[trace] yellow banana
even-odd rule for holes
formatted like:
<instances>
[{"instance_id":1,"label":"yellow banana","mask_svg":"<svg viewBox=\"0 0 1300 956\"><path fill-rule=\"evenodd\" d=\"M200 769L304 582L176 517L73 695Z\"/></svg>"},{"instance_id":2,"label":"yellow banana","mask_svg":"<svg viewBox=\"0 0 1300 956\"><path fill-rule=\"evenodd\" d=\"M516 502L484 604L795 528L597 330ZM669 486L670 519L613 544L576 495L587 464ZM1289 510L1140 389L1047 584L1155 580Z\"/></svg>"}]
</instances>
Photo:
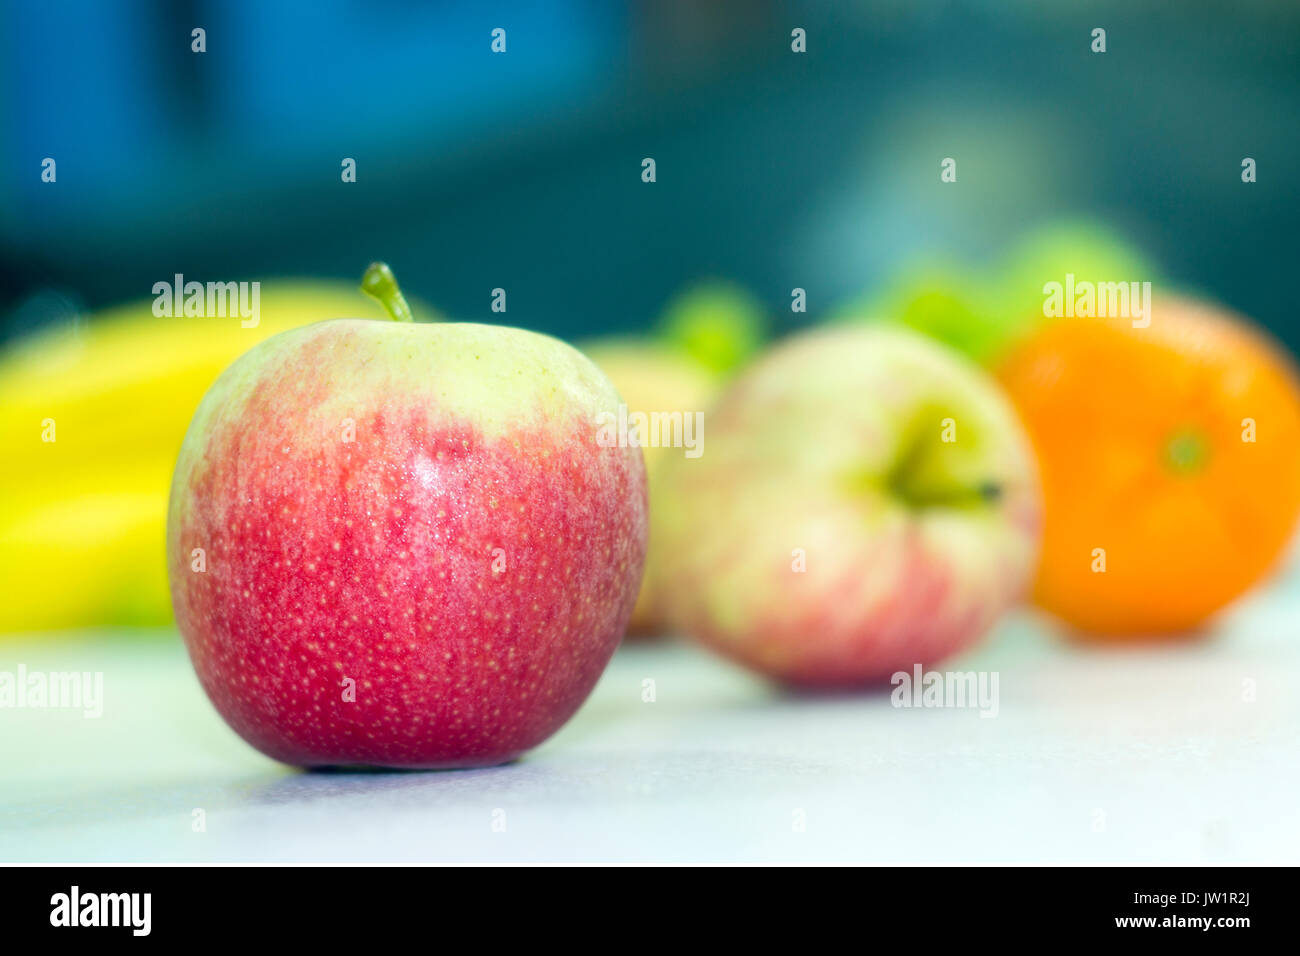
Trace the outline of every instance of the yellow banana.
<instances>
[{"instance_id":1,"label":"yellow banana","mask_svg":"<svg viewBox=\"0 0 1300 956\"><path fill-rule=\"evenodd\" d=\"M78 329L59 328L38 332L0 354L0 444L7 456L0 480L0 579L5 582L7 598L0 605L0 633L86 626L163 624L171 620L163 552L167 493L175 456L196 406L212 382L231 361L262 339L290 328L331 317L382 317L380 306L350 284L285 280L262 282L258 325L244 329L238 317L154 317L151 299L107 310Z\"/></svg>"}]
</instances>

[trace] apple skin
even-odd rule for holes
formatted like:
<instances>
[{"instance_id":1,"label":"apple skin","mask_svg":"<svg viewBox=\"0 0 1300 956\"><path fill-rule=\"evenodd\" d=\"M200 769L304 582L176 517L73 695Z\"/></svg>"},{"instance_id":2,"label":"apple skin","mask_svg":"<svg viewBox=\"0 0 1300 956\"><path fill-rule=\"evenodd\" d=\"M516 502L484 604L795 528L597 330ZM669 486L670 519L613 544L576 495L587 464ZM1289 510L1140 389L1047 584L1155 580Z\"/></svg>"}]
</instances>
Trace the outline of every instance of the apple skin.
<instances>
[{"instance_id":1,"label":"apple skin","mask_svg":"<svg viewBox=\"0 0 1300 956\"><path fill-rule=\"evenodd\" d=\"M972 644L1025 591L1032 576L1041 524L1040 496L1030 447L1013 412L991 379L966 360L919 334L890 325L837 325L796 336L777 347L738 378L714 406L701 458L673 462L664 479L676 508L653 519L656 546L674 557L664 564L659 590L674 625L726 656L784 683L809 687L848 688L883 683L896 671L932 664ZM954 442L942 441L947 418L955 420ZM805 569L797 572L797 548L804 552Z\"/></svg>"},{"instance_id":2,"label":"apple skin","mask_svg":"<svg viewBox=\"0 0 1300 956\"><path fill-rule=\"evenodd\" d=\"M281 333L245 354L220 377L200 405L183 444L173 480L168 521L168 566L176 618L201 684L225 721L250 744L275 759L298 766L467 767L508 762L553 734L585 700L620 640L637 594L646 544L646 486L640 449L598 446L596 416L616 410L619 398L606 377L578 351L550 337L505 327L339 319ZM206 571L193 571L193 550L205 551ZM355 701L345 701L347 679L355 681Z\"/></svg>"}]
</instances>

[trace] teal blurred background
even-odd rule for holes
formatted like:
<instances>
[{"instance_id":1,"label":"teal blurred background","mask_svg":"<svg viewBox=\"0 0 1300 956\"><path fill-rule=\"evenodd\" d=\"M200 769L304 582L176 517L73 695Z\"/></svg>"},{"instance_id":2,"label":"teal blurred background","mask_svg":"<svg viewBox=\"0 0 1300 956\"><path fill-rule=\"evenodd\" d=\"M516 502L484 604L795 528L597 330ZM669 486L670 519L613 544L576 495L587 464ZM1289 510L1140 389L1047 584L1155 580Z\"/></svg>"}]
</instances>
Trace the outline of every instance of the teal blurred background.
<instances>
[{"instance_id":1,"label":"teal blurred background","mask_svg":"<svg viewBox=\"0 0 1300 956\"><path fill-rule=\"evenodd\" d=\"M915 2L710 2L317 0L311 3L180 0L64 1L5 5L0 28L4 143L0 203L0 333L7 337L73 312L146 297L160 276L236 279L306 274L355 280L370 259L389 260L410 293L459 318L491 320L491 289L509 290L509 322L570 337L646 328L680 287L708 276L727 276L754 291L777 318L777 332L806 320L788 309L793 286L808 289L808 318L835 308L919 257L988 262L1035 223L1083 217L1111 223L1168 274L1268 324L1294 350L1300 342L1286 275L1294 269L1300 193L1292 167L1300 149L1300 6L1290 2ZM957 187L939 184L939 160L958 159ZM41 159L57 159L57 185L40 182ZM340 182L341 158L357 159L357 183ZM207 30L207 53L190 53L192 27ZM1259 182L1242 184L1240 162L1257 159ZM1091 29L1107 29L1107 53L1091 53ZM807 54L792 54L790 31L807 30ZM658 182L641 183L642 158L656 159ZM490 32L507 30L507 53L492 53Z\"/></svg>"}]
</instances>

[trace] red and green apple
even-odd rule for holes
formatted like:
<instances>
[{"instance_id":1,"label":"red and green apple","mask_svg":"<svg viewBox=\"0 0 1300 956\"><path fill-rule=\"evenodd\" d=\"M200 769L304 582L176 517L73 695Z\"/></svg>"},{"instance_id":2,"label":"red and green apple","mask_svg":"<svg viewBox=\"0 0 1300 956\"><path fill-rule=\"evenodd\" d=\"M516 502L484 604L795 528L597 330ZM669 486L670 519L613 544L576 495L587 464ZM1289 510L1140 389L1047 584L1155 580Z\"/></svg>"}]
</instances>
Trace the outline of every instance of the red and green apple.
<instances>
[{"instance_id":1,"label":"red and green apple","mask_svg":"<svg viewBox=\"0 0 1300 956\"><path fill-rule=\"evenodd\" d=\"M564 724L586 698L621 638L639 587L646 540L646 488L640 449L600 446L595 421L620 401L608 379L583 354L553 338L514 328L473 324L335 319L280 333L242 356L213 385L194 416L175 467L168 518L168 566L177 621L201 684L221 715L247 742L277 760L300 766L460 767L503 763L539 744ZM399 320L411 317L386 267L372 266L365 283Z\"/></svg>"},{"instance_id":2,"label":"red and green apple","mask_svg":"<svg viewBox=\"0 0 1300 956\"><path fill-rule=\"evenodd\" d=\"M976 366L924 336L895 326L844 324L798 335L769 352L732 383L711 412L709 439L700 458L673 461L662 482L675 507L653 516L654 545L666 555L658 588L673 624L726 656L791 685L849 687L884 682L895 672L932 664L972 644L1021 596L1033 572L1041 518L1038 486L1031 451L1015 415L991 379Z\"/></svg>"}]
</instances>

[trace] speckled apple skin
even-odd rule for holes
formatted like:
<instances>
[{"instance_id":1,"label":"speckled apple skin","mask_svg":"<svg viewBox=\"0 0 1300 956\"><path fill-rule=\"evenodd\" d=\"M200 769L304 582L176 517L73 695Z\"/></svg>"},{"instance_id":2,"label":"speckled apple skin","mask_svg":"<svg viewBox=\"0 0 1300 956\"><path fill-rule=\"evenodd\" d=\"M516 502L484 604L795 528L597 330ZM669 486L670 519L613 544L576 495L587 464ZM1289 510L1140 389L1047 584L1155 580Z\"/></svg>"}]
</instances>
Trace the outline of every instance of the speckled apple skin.
<instances>
[{"instance_id":1,"label":"speckled apple skin","mask_svg":"<svg viewBox=\"0 0 1300 956\"><path fill-rule=\"evenodd\" d=\"M675 506L653 512L654 545L668 555L659 583L673 626L732 659L786 684L817 689L886 685L894 673L934 664L972 644L1025 592L1034 570L1042 519L1037 474L1029 444L1011 407L988 376L958 355L914 333L879 325L829 327L787 339L734 382L708 416L702 457L672 460L662 484ZM973 494L958 501L924 507L899 499L885 480L916 435L927 437L931 454L916 467L917 484L935 489L997 487L995 499ZM941 442L944 421L955 423L954 442Z\"/></svg>"},{"instance_id":2,"label":"speckled apple skin","mask_svg":"<svg viewBox=\"0 0 1300 956\"><path fill-rule=\"evenodd\" d=\"M297 766L467 767L508 762L553 734L584 702L620 640L638 591L646 543L646 485L640 450L599 447L595 417L620 402L612 385L584 356L558 340L512 328L334 319L284 333L257 346L228 369L201 403L179 454L169 506L168 561L175 615L200 682L222 717L248 742L272 758Z\"/></svg>"}]
</instances>

